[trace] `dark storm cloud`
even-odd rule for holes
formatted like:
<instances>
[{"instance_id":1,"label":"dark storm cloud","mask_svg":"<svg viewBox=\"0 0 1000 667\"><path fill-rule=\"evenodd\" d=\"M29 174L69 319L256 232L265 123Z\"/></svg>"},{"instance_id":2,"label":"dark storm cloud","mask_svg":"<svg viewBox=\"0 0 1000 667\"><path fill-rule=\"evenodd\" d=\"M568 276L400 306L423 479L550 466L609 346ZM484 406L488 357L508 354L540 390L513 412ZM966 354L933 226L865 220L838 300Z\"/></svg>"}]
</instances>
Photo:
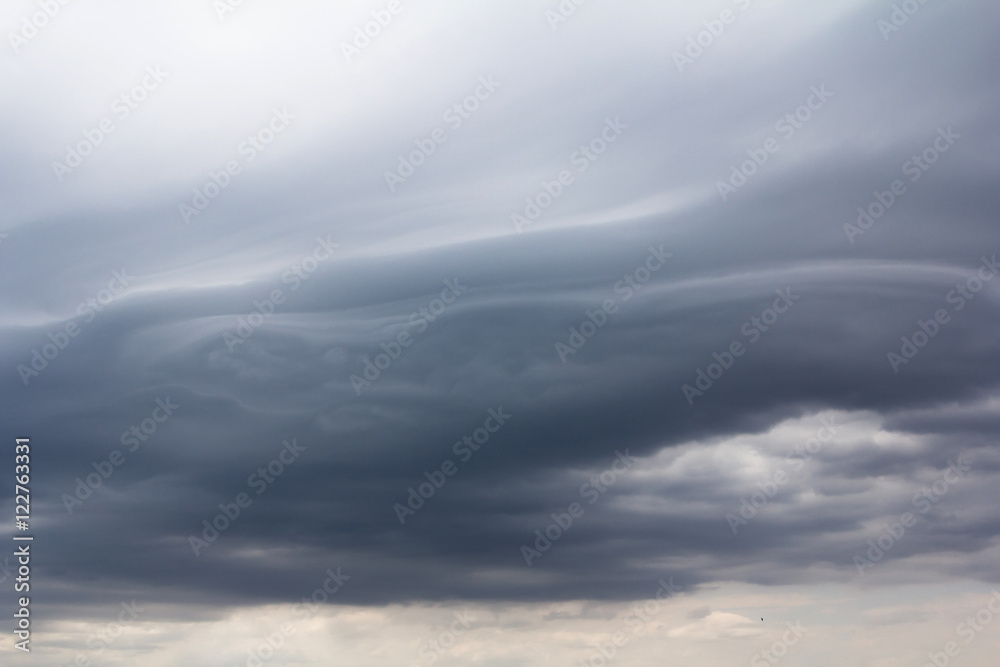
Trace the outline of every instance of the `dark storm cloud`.
<instances>
[{"instance_id":1,"label":"dark storm cloud","mask_svg":"<svg viewBox=\"0 0 1000 667\"><path fill-rule=\"evenodd\" d=\"M2 195L19 201L3 246L3 423L36 442L41 576L58 583L38 599L68 606L140 592L166 601L219 605L281 600L314 584L314 572L340 564L355 577L340 599L364 603L441 599L627 598L646 594L650 578L674 574L690 584L727 579L766 583L856 579L852 556L958 455L968 451L974 470L878 567L902 578L933 572L926 558L957 554L942 571L996 581L996 567L963 560L996 544L997 520L961 507L996 507L995 397L1000 356L994 334L1000 282L988 282L958 311L947 295L1000 251L996 230L996 78L985 74L998 53L987 27L995 9L931 5L887 43L877 30L884 3L856 2L835 10L761 2L683 73L671 57L713 12L589 5L553 34L535 5L490 10L500 28L435 43L420 60L377 65L409 39L453 29L455 19L403 18L348 67L331 44L284 55L296 75L268 95L241 93L239 115L213 114L203 94L213 80L170 49L148 51L136 72L162 54L173 75L147 113L174 120L154 134L137 118L61 188L19 130L36 127L24 102L5 115L5 173L27 164ZM874 416L869 429L827 448L737 536L724 519L759 480L716 459L658 478L659 456L761 435L785 421L836 410ZM177 209L284 103L296 122L186 226ZM581 496L580 485L612 464L617 449L642 458L540 560L527 568L518 549ZM444 121L443 113L491 74L501 86L393 193L383 175ZM961 137L853 244L843 229L921 153L949 126ZM63 498L167 397L181 406L71 515ZM725 202L717 187L822 85L833 95ZM448 458L459 471L402 526L393 507ZM254 502L198 557L187 540L242 491ZM951 319L896 373L887 357L942 307ZM510 220L564 170L575 179L521 235ZM305 450L259 497L247 479L294 438ZM51 156L103 113L103 91L84 113L58 113L61 132L42 152ZM557 348L609 298L617 306L604 325L563 363ZM512 416L468 462L452 446L501 408ZM682 391L738 340L746 351L690 404ZM72 320L82 329L25 385L19 370ZM258 329L231 350L224 337L277 289L284 298ZM350 380L404 331L413 341L359 393ZM134 279L90 321L76 312L123 267ZM313 252L318 236L340 245L307 279L285 279ZM628 126L596 159L574 163L609 120ZM659 248L672 255L639 289L620 287ZM446 280L464 287L440 315L412 317L446 290ZM750 325L790 289L795 298L772 326ZM113 82L88 74L99 90L117 91L135 74L118 72ZM298 69L319 53L326 59L308 76ZM185 137L185 118L211 150ZM796 439L774 432L776 447L794 447ZM597 48L610 33L620 49Z\"/></svg>"}]
</instances>

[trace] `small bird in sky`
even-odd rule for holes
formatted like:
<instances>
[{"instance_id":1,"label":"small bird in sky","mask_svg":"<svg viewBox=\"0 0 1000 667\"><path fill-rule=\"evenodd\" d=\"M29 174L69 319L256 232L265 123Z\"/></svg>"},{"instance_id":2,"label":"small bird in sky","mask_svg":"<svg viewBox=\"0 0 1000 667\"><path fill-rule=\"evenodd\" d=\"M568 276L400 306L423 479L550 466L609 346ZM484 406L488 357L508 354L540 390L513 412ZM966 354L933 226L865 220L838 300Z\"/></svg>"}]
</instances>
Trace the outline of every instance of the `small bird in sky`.
<instances>
[{"instance_id":1,"label":"small bird in sky","mask_svg":"<svg viewBox=\"0 0 1000 667\"><path fill-rule=\"evenodd\" d=\"M764 619L762 617L761 619L762 623Z\"/></svg>"}]
</instances>

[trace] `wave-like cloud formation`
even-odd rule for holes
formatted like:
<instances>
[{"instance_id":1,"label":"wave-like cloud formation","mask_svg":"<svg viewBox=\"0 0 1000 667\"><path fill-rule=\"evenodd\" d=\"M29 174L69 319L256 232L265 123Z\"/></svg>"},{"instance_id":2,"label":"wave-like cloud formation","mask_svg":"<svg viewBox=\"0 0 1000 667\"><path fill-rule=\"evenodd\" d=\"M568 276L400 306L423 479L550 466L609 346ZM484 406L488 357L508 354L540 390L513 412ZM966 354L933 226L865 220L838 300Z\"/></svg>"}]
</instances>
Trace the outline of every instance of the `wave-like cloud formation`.
<instances>
[{"instance_id":1,"label":"wave-like cloud formation","mask_svg":"<svg viewBox=\"0 0 1000 667\"><path fill-rule=\"evenodd\" d=\"M287 603L333 566L352 573L336 600L356 614L457 601L486 608L612 605L649 597L651 582L670 577L710 596L714 586L834 586L841 590L998 581L998 369L997 102L995 8L922 3L914 13L869 0L827 6L745 0L709 7L687 4L511 3L489 7L266 7L185 2L162 7L66 6L0 62L0 85L18 92L2 110L4 228L0 246L0 382L5 426L34 442L34 527L45 541L36 558L39 604L63 624L85 616L89 606L142 597L170 618L184 604L217 621L225 609ZM755 612L712 605L663 630L675 642L758 638ZM3 23L16 26L36 8L14 2Z\"/></svg>"}]
</instances>

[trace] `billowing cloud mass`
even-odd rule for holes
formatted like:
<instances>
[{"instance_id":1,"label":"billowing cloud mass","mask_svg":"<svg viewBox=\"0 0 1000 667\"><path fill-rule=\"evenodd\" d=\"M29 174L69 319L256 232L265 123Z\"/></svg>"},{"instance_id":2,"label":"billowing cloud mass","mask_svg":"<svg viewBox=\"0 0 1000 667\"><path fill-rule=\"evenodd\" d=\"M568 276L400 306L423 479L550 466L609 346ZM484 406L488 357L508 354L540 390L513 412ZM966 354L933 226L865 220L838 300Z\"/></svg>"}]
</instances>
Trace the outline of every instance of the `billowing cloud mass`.
<instances>
[{"instance_id":1,"label":"billowing cloud mass","mask_svg":"<svg viewBox=\"0 0 1000 667\"><path fill-rule=\"evenodd\" d=\"M850 665L995 664L1000 607L1000 397L997 76L999 9L988 3L753 0L698 2L452 2L276 3L199 0L135 3L16 0L0 10L7 46L0 59L0 175L0 347L6 511L14 516L15 437L31 439L31 654L16 649L14 632L0 646L5 665L552 665L769 664ZM18 609L14 545L1 560L5 613Z\"/></svg>"}]
</instances>

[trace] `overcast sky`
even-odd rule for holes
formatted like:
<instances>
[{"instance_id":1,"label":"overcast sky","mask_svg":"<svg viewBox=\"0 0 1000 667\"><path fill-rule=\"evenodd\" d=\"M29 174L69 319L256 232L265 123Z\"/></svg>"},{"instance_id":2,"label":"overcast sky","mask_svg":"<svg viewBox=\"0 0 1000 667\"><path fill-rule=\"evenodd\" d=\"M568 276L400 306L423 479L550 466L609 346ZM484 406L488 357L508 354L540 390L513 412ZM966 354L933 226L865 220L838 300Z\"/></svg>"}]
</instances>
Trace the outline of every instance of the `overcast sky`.
<instances>
[{"instance_id":1,"label":"overcast sky","mask_svg":"<svg viewBox=\"0 0 1000 667\"><path fill-rule=\"evenodd\" d=\"M997 6L988 2L725 0L707 1L295 2L185 0L136 3L9 0L1 9L0 89L0 384L4 469L13 477L14 437L32 440L32 654L0 644L4 664L217 665L663 665L921 666L940 656L967 667L995 665L1000 623L1000 416L1000 278ZM15 609L13 546L0 559L4 610ZM2 504L14 514L9 476Z\"/></svg>"}]
</instances>

